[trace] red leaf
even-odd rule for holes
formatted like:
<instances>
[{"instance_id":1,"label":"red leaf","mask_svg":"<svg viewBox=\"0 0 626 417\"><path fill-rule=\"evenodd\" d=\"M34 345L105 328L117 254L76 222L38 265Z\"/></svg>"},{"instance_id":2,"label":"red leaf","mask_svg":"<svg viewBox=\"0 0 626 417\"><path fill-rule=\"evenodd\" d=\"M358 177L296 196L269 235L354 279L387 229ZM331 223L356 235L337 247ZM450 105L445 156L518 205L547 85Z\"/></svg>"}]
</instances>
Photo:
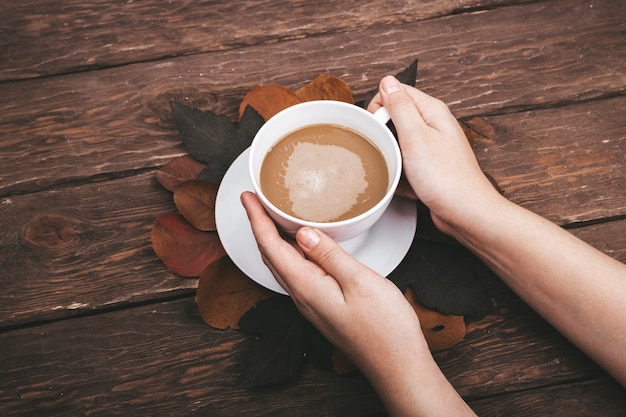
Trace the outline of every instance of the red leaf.
<instances>
[{"instance_id":1,"label":"red leaf","mask_svg":"<svg viewBox=\"0 0 626 417\"><path fill-rule=\"evenodd\" d=\"M187 155L183 155L170 161L155 173L155 177L160 184L169 191L173 191L176 186L181 183L188 180L196 179L200 173L206 166Z\"/></svg>"},{"instance_id":2,"label":"red leaf","mask_svg":"<svg viewBox=\"0 0 626 417\"><path fill-rule=\"evenodd\" d=\"M206 267L218 259L224 256L225 252L220 242L216 232L203 232L196 229L181 216L176 214L168 214L158 217L153 225L151 237L153 249L166 266L181 276L190 277L198 277Z\"/></svg>"},{"instance_id":3,"label":"red leaf","mask_svg":"<svg viewBox=\"0 0 626 417\"><path fill-rule=\"evenodd\" d=\"M216 231L215 214L215 205L218 186L214 183L204 180L189 180L177 185L174 189L174 199L175 205L188 222L198 229L205 231Z\"/></svg>"}]
</instances>

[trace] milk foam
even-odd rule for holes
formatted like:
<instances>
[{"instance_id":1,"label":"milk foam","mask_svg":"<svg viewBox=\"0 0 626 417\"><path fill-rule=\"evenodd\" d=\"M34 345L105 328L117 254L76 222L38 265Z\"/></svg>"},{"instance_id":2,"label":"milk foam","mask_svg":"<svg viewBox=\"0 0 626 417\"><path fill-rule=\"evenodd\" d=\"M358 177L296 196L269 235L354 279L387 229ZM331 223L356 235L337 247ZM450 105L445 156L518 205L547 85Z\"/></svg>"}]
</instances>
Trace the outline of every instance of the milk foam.
<instances>
[{"instance_id":1,"label":"milk foam","mask_svg":"<svg viewBox=\"0 0 626 417\"><path fill-rule=\"evenodd\" d=\"M323 222L331 221L352 208L358 201L358 196L367 189L368 183L365 179L366 173L361 160L359 156L343 147L334 145L323 145L304 142L296 143L285 165L284 183L289 192L289 199L292 204L291 209L296 216ZM320 168L321 160L325 166Z\"/></svg>"}]
</instances>

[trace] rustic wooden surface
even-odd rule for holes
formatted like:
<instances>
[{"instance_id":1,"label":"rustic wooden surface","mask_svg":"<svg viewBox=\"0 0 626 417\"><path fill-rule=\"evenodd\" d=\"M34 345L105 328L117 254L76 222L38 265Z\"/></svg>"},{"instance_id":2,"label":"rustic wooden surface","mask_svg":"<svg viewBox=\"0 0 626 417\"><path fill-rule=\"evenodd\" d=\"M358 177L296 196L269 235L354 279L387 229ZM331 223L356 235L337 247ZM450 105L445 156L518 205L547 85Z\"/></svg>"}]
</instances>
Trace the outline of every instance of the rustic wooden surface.
<instances>
[{"instance_id":1,"label":"rustic wooden surface","mask_svg":"<svg viewBox=\"0 0 626 417\"><path fill-rule=\"evenodd\" d=\"M238 332L213 330L201 321L194 303L196 280L177 277L157 259L149 244L151 225L157 216L174 210L171 195L154 181L154 170L184 152L169 110L170 99L233 116L244 93L255 84L278 83L294 89L321 73L339 76L351 85L358 99L384 75L397 72L419 57L418 87L448 102L456 115L476 130L476 153L483 169L494 177L508 198L544 216L622 262L626 262L626 71L626 3L607 0L516 1L512 0L321 2L317 1L139 2L13 0L0 3L0 298L0 416L18 415L335 416L369 416L384 410L367 381L359 375L339 376L309 366L295 380L271 388L248 390L236 386L248 338ZM625 390L564 339L493 276L483 278L495 305L492 314L469 324L465 342L434 355L446 375L479 414L489 416L586 415L625 416Z\"/></svg>"}]
</instances>

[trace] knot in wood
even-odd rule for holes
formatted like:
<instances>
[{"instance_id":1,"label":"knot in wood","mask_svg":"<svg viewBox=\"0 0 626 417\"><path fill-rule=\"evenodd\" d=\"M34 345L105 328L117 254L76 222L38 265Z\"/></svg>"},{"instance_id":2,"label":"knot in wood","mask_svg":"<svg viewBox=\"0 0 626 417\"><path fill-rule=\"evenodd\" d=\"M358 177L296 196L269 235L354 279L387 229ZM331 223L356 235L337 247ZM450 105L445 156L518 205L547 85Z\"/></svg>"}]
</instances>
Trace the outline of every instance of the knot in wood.
<instances>
[{"instance_id":1,"label":"knot in wood","mask_svg":"<svg viewBox=\"0 0 626 417\"><path fill-rule=\"evenodd\" d=\"M49 249L59 249L67 247L73 244L77 234L75 223L67 217L56 214L44 214L34 218L26 224L22 232L22 238L23 242L30 246L35 247Z\"/></svg>"}]
</instances>

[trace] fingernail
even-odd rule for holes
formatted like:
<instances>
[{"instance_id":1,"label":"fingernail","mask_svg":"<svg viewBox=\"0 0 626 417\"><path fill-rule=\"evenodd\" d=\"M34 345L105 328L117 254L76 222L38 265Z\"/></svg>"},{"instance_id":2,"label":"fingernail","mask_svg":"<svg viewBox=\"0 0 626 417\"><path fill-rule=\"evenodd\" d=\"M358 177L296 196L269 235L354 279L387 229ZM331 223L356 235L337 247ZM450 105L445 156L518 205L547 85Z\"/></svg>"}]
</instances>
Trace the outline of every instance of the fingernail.
<instances>
[{"instance_id":1,"label":"fingernail","mask_svg":"<svg viewBox=\"0 0 626 417\"><path fill-rule=\"evenodd\" d=\"M320 239L320 235L314 229L308 228L301 228L297 234L297 239L299 244L304 248L309 250L315 247L319 243Z\"/></svg>"},{"instance_id":2,"label":"fingernail","mask_svg":"<svg viewBox=\"0 0 626 417\"><path fill-rule=\"evenodd\" d=\"M389 94L397 92L401 90L401 86L399 82L395 77L391 76L386 76L382 81L382 88L385 93Z\"/></svg>"}]
</instances>

